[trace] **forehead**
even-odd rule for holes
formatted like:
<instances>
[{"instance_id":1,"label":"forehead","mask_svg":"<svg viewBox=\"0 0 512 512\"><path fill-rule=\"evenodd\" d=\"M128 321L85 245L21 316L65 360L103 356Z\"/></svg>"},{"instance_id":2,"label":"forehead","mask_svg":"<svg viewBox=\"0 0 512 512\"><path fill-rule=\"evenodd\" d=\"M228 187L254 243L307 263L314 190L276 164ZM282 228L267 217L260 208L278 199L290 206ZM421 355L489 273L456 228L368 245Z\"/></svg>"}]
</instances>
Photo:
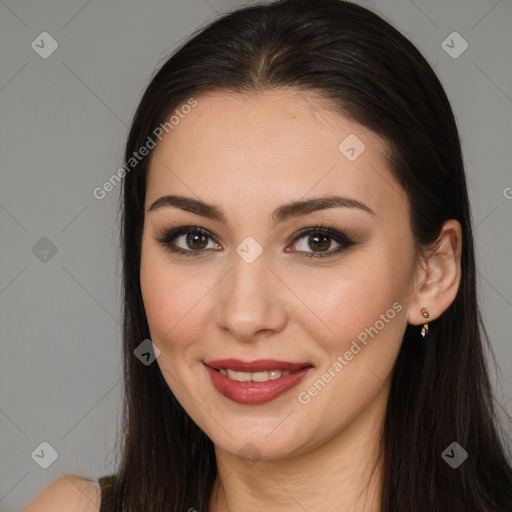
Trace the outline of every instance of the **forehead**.
<instances>
[{"instance_id":1,"label":"forehead","mask_svg":"<svg viewBox=\"0 0 512 512\"><path fill-rule=\"evenodd\" d=\"M277 203L312 196L337 193L362 199L373 208L402 193L388 169L387 146L384 140L372 131L342 115L327 101L305 92L287 89L268 91L242 95L224 91L213 91L196 97L197 105L186 114L180 116L179 122L164 136L153 152L147 178L146 207L163 194L174 193L193 195L221 204L255 202L262 203L264 197L276 197Z\"/></svg>"}]
</instances>

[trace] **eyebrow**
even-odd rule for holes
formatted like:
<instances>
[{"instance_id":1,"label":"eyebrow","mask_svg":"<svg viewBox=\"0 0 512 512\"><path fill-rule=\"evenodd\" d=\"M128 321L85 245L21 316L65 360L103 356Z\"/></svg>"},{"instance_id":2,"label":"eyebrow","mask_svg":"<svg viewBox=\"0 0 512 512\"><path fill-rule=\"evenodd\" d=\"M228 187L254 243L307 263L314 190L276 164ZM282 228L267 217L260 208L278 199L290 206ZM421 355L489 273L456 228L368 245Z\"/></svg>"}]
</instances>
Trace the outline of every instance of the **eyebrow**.
<instances>
[{"instance_id":1,"label":"eyebrow","mask_svg":"<svg viewBox=\"0 0 512 512\"><path fill-rule=\"evenodd\" d=\"M334 195L321 197L298 201L294 201L276 208L272 214L273 225L283 222L292 217L297 217L321 210L332 208L357 208L373 215L376 215L372 209L360 201L351 198ZM220 208L216 206L191 197L176 195L167 195L161 197L152 203L146 212L151 212L166 207L175 207L208 218L219 221L226 225L226 219Z\"/></svg>"}]
</instances>

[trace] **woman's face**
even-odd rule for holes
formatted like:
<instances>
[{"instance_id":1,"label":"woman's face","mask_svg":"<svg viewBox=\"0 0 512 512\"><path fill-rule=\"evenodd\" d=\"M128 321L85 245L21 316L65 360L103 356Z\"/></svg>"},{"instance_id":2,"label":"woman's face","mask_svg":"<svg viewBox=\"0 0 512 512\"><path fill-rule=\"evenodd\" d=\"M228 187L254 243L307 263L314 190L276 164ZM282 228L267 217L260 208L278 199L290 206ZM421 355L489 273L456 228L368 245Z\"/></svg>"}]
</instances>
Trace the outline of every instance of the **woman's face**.
<instances>
[{"instance_id":1,"label":"woman's face","mask_svg":"<svg viewBox=\"0 0 512 512\"><path fill-rule=\"evenodd\" d=\"M237 455L252 450L257 457L270 460L300 454L371 422L370 418L382 417L387 398L390 375L407 322L407 313L416 276L415 255L407 198L390 173L385 156L386 146L381 138L304 93L277 90L244 97L220 91L196 97L197 103L155 147L147 180L140 278L144 303L153 343L161 350L157 362L169 386L188 414L222 451ZM262 381L237 383L204 363L233 358L245 362L272 360L310 366L297 375L281 375L268 367L255 367L256 372L230 375L243 380ZM213 205L223 220L168 204L148 210L155 201L170 194ZM282 206L329 196L345 198L327 208ZM166 244L159 242L171 228L189 226L202 228L203 233L181 232ZM332 228L331 235L314 230L317 224ZM188 251L188 255L171 252L170 247ZM279 369L282 363L269 363Z\"/></svg>"}]
</instances>

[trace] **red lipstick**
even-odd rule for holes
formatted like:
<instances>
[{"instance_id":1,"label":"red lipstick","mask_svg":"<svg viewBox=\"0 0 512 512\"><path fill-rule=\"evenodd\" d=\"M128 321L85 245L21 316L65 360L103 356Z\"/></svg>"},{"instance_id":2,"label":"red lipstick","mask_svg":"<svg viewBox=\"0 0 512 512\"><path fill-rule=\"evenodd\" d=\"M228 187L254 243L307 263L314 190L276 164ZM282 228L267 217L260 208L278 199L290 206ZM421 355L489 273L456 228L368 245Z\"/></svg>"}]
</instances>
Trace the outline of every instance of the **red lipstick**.
<instances>
[{"instance_id":1,"label":"red lipstick","mask_svg":"<svg viewBox=\"0 0 512 512\"><path fill-rule=\"evenodd\" d=\"M243 404L258 404L268 402L282 395L298 385L313 368L312 363L296 363L266 359L247 362L235 359L224 359L204 362L205 367L211 378L213 385L221 394L235 402ZM281 372L291 372L286 375L282 375L263 382L258 382L251 380L242 382L225 375L226 371L253 373L275 370Z\"/></svg>"}]
</instances>

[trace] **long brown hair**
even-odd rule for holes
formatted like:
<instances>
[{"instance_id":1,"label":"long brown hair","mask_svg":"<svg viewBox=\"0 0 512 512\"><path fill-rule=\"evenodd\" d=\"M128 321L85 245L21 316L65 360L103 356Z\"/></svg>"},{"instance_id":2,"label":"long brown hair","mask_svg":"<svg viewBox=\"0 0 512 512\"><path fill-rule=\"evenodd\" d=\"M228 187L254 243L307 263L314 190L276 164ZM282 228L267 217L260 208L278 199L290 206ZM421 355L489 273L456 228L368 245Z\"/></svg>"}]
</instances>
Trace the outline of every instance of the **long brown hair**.
<instances>
[{"instance_id":1,"label":"long brown hair","mask_svg":"<svg viewBox=\"0 0 512 512\"><path fill-rule=\"evenodd\" d=\"M382 18L361 6L340 0L284 0L240 8L222 16L193 34L157 71L145 91L133 119L126 146L127 162L181 104L213 88L236 92L256 92L284 86L314 92L332 101L342 114L374 131L390 144L390 169L410 201L412 231L419 248L437 240L443 221L456 218L462 226L462 278L456 298L443 315L431 323L427 340L421 341L416 327L407 326L394 368L382 439L383 459L382 512L435 512L512 510L512 471L504 435L500 430L485 357L492 352L477 304L475 261L470 209L458 131L449 101L434 71L412 43ZM123 177L121 242L123 262L123 316L124 410L118 449L120 460L109 498L115 509L124 512L206 510L217 470L213 444L176 400L156 363L145 367L134 355L135 348L150 336L141 293L139 275L147 167L151 151ZM440 455L454 440L470 455L462 465L453 470Z\"/></svg>"}]
</instances>

